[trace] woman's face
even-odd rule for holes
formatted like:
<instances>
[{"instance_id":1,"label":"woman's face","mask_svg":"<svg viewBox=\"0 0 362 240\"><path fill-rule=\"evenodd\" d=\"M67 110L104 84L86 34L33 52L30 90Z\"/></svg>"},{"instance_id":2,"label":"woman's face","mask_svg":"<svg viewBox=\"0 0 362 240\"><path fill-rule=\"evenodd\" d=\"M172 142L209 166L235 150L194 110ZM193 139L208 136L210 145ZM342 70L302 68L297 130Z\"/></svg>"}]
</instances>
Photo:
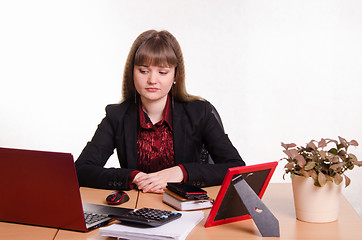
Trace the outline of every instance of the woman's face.
<instances>
[{"instance_id":1,"label":"woman's face","mask_svg":"<svg viewBox=\"0 0 362 240\"><path fill-rule=\"evenodd\" d=\"M142 66L135 65L133 70L134 82L135 87L137 91L140 95L143 103L147 102L149 103L161 101L163 100L166 101L169 92L172 86L174 81L175 71L175 67L170 67L150 66L140 65Z\"/></svg>"}]
</instances>

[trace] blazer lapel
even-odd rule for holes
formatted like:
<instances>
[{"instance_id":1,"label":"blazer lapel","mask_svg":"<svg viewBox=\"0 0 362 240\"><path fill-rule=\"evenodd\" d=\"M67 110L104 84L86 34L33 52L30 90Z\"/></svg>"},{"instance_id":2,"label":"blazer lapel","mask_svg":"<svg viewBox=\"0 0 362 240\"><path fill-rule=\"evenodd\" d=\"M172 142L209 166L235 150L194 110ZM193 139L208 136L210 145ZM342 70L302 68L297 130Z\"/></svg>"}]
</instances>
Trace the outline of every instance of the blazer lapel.
<instances>
[{"instance_id":1,"label":"blazer lapel","mask_svg":"<svg viewBox=\"0 0 362 240\"><path fill-rule=\"evenodd\" d=\"M130 106L127 111L125 115L124 122L125 142L126 150L126 157L128 164L128 168L132 169L136 169L137 167L137 121L138 123L137 116L137 105L135 104L130 104Z\"/></svg>"},{"instance_id":2,"label":"blazer lapel","mask_svg":"<svg viewBox=\"0 0 362 240\"><path fill-rule=\"evenodd\" d=\"M185 124L181 124L184 122L184 111L182 107L179 103L175 101L174 103L173 116L173 127L174 143L175 161L176 165L182 163L182 159L184 159L185 137Z\"/></svg>"}]
</instances>

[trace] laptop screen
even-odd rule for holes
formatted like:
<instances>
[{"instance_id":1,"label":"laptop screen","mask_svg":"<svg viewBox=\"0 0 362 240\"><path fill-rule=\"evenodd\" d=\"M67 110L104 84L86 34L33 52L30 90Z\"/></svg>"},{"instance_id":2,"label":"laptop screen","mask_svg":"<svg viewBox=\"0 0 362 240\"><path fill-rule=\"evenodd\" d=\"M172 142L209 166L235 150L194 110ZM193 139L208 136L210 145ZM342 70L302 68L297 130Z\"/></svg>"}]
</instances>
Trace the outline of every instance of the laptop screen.
<instances>
[{"instance_id":1,"label":"laptop screen","mask_svg":"<svg viewBox=\"0 0 362 240\"><path fill-rule=\"evenodd\" d=\"M14 149L0 148L0 217L0 221L4 221L36 225L83 231L86 231L84 217L78 183L72 154L66 153L61 153Z\"/></svg>"}]
</instances>

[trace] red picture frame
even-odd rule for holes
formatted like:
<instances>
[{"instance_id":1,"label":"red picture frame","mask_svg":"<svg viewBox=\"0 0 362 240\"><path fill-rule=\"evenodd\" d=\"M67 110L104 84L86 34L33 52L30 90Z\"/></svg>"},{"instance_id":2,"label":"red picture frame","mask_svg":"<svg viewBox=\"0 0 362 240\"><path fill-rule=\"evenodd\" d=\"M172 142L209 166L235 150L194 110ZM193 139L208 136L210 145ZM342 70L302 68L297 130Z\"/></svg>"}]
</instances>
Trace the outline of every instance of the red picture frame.
<instances>
[{"instance_id":1,"label":"red picture frame","mask_svg":"<svg viewBox=\"0 0 362 240\"><path fill-rule=\"evenodd\" d=\"M263 196L278 163L279 162L271 162L253 165L230 168L227 173L222 184L209 215L205 223L205 228L243 220L250 219L251 217L239 196L231 183L234 178L241 175L258 196L259 196L260 200Z\"/></svg>"}]
</instances>

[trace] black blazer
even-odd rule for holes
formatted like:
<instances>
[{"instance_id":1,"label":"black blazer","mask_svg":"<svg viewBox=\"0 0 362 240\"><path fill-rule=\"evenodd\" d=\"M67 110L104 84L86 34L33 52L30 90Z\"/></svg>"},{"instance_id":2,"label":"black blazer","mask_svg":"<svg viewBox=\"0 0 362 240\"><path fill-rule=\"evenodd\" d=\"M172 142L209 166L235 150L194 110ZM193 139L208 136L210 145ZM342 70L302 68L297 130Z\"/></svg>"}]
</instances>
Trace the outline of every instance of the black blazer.
<instances>
[{"instance_id":1,"label":"black blazer","mask_svg":"<svg viewBox=\"0 0 362 240\"><path fill-rule=\"evenodd\" d=\"M176 165L183 164L188 174L188 182L201 187L216 185L221 184L228 168L233 167L240 166L245 164L223 130L222 127L212 112L214 108L210 103L206 101L197 100L190 102L182 102L174 101L173 106L173 128L175 161ZM99 125L91 141L86 146L75 163L78 179L80 186L109 189L129 189L128 182L128 178L131 172L137 169L137 149L136 145L137 139L138 111L137 105L133 100L128 100L120 104L108 105L106 108L106 116ZM109 158L113 153L114 149L116 149L121 168L103 168ZM200 154L203 144L211 156L215 164L202 164L200 161Z\"/></svg>"}]
</instances>

